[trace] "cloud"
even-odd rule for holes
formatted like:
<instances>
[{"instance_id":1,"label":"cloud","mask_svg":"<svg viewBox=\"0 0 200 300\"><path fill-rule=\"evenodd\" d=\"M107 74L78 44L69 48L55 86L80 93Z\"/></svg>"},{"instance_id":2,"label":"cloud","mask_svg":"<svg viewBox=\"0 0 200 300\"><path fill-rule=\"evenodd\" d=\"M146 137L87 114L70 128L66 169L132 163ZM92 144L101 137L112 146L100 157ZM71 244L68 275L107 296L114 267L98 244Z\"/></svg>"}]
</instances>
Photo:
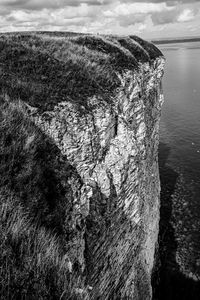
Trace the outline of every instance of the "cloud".
<instances>
[{"instance_id":1,"label":"cloud","mask_svg":"<svg viewBox=\"0 0 200 300\"><path fill-rule=\"evenodd\" d=\"M166 5L167 6L175 5L178 3L184 3L199 2L200 0L149 0L151 1L145 0L117 0L119 1L113 0L0 0L0 7L11 9L41 10L42 9L58 9L68 7L77 7L84 3L88 5L89 6L100 6L102 7L113 3L114 4L116 5L120 3L123 5L123 4L136 5L141 4L145 4L145 6L150 5L160 4L162 3Z\"/></svg>"},{"instance_id":2,"label":"cloud","mask_svg":"<svg viewBox=\"0 0 200 300\"><path fill-rule=\"evenodd\" d=\"M120 26L125 27L136 24L140 23L144 23L147 16L148 15L141 13L137 13L139 14L129 14L128 16L119 18L119 22Z\"/></svg>"},{"instance_id":3,"label":"cloud","mask_svg":"<svg viewBox=\"0 0 200 300\"><path fill-rule=\"evenodd\" d=\"M25 30L63 30L72 31L108 33L121 34L153 34L157 32L161 33L169 28L169 34L175 34L176 28L182 25L187 31L187 26L196 24L190 28L197 28L200 23L200 17L196 16L200 8L200 0L121 0L0 0L0 31Z\"/></svg>"},{"instance_id":4,"label":"cloud","mask_svg":"<svg viewBox=\"0 0 200 300\"><path fill-rule=\"evenodd\" d=\"M58 9L66 7L77 7L81 5L82 4L86 4L89 6L100 6L108 4L113 2L113 0L1 0L0 5L0 6L5 7L12 9L17 9L36 10L40 10L45 8L48 9Z\"/></svg>"},{"instance_id":5,"label":"cloud","mask_svg":"<svg viewBox=\"0 0 200 300\"><path fill-rule=\"evenodd\" d=\"M33 10L22 9L12 10L8 15L1 19L0 28L4 30L4 27L11 28L11 27L20 30L70 30L69 27L74 25L74 31L82 31L83 27L89 27L90 29L92 23L97 19L97 15L101 16L100 15L98 6L93 7L83 3L77 7L67 7L59 9L54 10L45 8L45 9L37 11Z\"/></svg>"},{"instance_id":6,"label":"cloud","mask_svg":"<svg viewBox=\"0 0 200 300\"><path fill-rule=\"evenodd\" d=\"M189 3L200 2L200 0L150 0L152 1L144 0L134 0L136 1L128 0L123 0L124 3L130 3L134 2L141 3L149 3L147 2L156 3L161 3L165 2L168 5L175 5L179 3Z\"/></svg>"},{"instance_id":7,"label":"cloud","mask_svg":"<svg viewBox=\"0 0 200 300\"><path fill-rule=\"evenodd\" d=\"M51 10L45 9L39 11L17 10L13 10L7 17L7 19L16 23L21 23L29 21L29 22L37 20L39 21L39 19L42 26L44 20L49 20L49 24L53 21L56 25L63 21L65 24L66 20L70 20L78 18L82 18L83 22L85 18L88 18L95 17L98 11L97 7L93 8L85 4L81 4L80 6L76 7L68 7L60 9Z\"/></svg>"},{"instance_id":8,"label":"cloud","mask_svg":"<svg viewBox=\"0 0 200 300\"><path fill-rule=\"evenodd\" d=\"M170 9L172 8L168 8L165 3L157 3L159 4L153 3L142 3L136 2L138 3L120 3L113 8L109 10L104 11L104 16L109 17L123 16L127 16L131 14L146 14L156 12L161 12L161 11Z\"/></svg>"},{"instance_id":9,"label":"cloud","mask_svg":"<svg viewBox=\"0 0 200 300\"><path fill-rule=\"evenodd\" d=\"M171 10L165 11L158 13L156 12L151 15L152 20L154 25L158 25L174 23L179 23L186 22L190 21L194 19L199 10L194 8L190 8L186 7L187 8L182 8L182 6L179 6L175 7Z\"/></svg>"},{"instance_id":10,"label":"cloud","mask_svg":"<svg viewBox=\"0 0 200 300\"><path fill-rule=\"evenodd\" d=\"M144 24L147 18L152 15L154 16L154 22L156 23L160 23L162 16L168 16L168 12L173 11L173 7L169 7L164 3L152 3L139 2L135 3L119 3L114 7L112 6L108 9L104 10L103 15L108 18L112 18L118 21L119 25L123 27L132 26L130 25L139 24ZM140 28L142 28L141 25Z\"/></svg>"},{"instance_id":11,"label":"cloud","mask_svg":"<svg viewBox=\"0 0 200 300\"><path fill-rule=\"evenodd\" d=\"M154 13L151 15L151 19L152 19L154 25L157 25L173 23L177 21L178 12L176 10L172 10L170 11L165 11L158 13Z\"/></svg>"},{"instance_id":12,"label":"cloud","mask_svg":"<svg viewBox=\"0 0 200 300\"><path fill-rule=\"evenodd\" d=\"M189 9L184 9L178 17L177 20L179 22L186 22L194 19L195 15L195 12Z\"/></svg>"}]
</instances>

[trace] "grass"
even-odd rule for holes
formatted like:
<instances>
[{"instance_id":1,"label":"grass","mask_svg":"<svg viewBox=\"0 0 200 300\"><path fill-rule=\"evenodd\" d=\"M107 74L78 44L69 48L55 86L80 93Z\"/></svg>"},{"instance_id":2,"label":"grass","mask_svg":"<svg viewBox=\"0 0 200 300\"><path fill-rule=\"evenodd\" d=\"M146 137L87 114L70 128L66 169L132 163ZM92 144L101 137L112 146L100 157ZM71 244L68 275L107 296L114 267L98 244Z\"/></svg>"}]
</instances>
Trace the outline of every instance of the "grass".
<instances>
[{"instance_id":1,"label":"grass","mask_svg":"<svg viewBox=\"0 0 200 300\"><path fill-rule=\"evenodd\" d=\"M0 118L0 172L2 175L0 179L0 187L6 187L20 197L22 205L28 208L32 215L38 217L47 226L53 228L58 231L62 231L63 216L62 207L57 206L56 199L60 200L64 207L64 192L60 183L59 172L63 172L59 169L59 164L53 156L59 155L59 151L31 121L25 116L20 102L16 103L8 103L1 105Z\"/></svg>"},{"instance_id":2,"label":"grass","mask_svg":"<svg viewBox=\"0 0 200 300\"><path fill-rule=\"evenodd\" d=\"M121 72L127 69L138 69L138 62L143 62L150 61L156 57L162 55L160 51L154 46L136 37L121 37L93 35L73 34L66 33L59 34L58 33L24 33L2 34L0 36L0 92L7 92L12 99L20 99L43 110L47 110L52 109L55 104L64 100L71 101L77 104L78 107L83 106L88 109L87 98L97 94L103 97L109 101L113 93L120 83L116 71Z\"/></svg>"},{"instance_id":3,"label":"grass","mask_svg":"<svg viewBox=\"0 0 200 300\"><path fill-rule=\"evenodd\" d=\"M72 208L72 190L67 178L76 177L76 184L81 186L81 181L75 171L61 155L57 148L26 116L22 102L16 101L15 103L1 100L0 105L0 221L0 294L2 300L17 299L74 299L75 287L81 287L78 273L70 274L70 261L67 254L68 241L70 240L70 227L68 219Z\"/></svg>"},{"instance_id":4,"label":"grass","mask_svg":"<svg viewBox=\"0 0 200 300\"><path fill-rule=\"evenodd\" d=\"M0 218L0 228L1 232L0 241L0 262L1 266L0 271L0 289L1 299L59 299L59 296L65 291L69 294L69 272L67 262L59 252L58 242L55 236L44 229L39 228L36 224L30 222L30 220L24 212L21 206L16 204L16 198L9 193L1 191Z\"/></svg>"}]
</instances>

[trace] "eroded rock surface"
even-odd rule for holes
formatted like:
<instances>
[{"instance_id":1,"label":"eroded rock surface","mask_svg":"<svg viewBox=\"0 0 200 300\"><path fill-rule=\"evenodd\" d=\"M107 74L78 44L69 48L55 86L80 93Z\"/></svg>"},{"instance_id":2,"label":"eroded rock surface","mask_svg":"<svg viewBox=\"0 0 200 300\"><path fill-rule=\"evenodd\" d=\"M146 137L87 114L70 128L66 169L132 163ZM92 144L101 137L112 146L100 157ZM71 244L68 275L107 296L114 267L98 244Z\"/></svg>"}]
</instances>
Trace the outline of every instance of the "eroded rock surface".
<instances>
[{"instance_id":1,"label":"eroded rock surface","mask_svg":"<svg viewBox=\"0 0 200 300\"><path fill-rule=\"evenodd\" d=\"M75 167L83 183L79 192L75 187L70 221L68 225L71 238L66 247L70 265L70 273L77 272L85 285L80 287L78 281L76 287L77 297L84 299L151 299L151 275L154 262L154 254L158 236L159 212L159 200L160 188L157 153L159 138L158 134L161 109L163 98L161 83L163 73L164 57L154 46L136 38L126 39L129 51L131 43L137 44L141 52L146 55L145 60L136 56L138 66L132 69L125 66L123 71L115 71L120 83L113 93L107 96L97 94L87 98L87 107L68 100L58 102L51 110L29 112L32 118L37 126L52 139L71 165Z\"/></svg>"}]
</instances>

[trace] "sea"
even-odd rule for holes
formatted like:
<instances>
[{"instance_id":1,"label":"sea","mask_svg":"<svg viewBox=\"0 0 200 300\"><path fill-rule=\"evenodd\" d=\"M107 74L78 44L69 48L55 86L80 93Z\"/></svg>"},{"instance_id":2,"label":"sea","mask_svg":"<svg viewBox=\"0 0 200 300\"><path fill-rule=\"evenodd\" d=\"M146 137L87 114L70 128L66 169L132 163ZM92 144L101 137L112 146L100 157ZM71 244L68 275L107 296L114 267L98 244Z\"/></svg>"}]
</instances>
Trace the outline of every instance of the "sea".
<instances>
[{"instance_id":1,"label":"sea","mask_svg":"<svg viewBox=\"0 0 200 300\"><path fill-rule=\"evenodd\" d=\"M163 88L165 100L163 105L160 126L159 166L160 170L161 188L161 212L159 246L159 253L160 257L159 274L156 280L160 287L155 291L154 299L169 300L175 299L188 300L200 299L200 42L187 42L183 43L178 43L157 45L164 55L166 59L165 72L163 80Z\"/></svg>"}]
</instances>

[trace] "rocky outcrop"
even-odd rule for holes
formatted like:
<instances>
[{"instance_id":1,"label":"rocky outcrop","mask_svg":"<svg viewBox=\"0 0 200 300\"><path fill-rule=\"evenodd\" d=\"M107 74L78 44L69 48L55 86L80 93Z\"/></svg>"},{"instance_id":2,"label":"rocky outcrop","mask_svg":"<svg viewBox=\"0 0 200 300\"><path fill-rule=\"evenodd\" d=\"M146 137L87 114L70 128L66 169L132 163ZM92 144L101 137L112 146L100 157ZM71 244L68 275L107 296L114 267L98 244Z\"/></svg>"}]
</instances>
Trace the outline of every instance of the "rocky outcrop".
<instances>
[{"instance_id":1,"label":"rocky outcrop","mask_svg":"<svg viewBox=\"0 0 200 300\"><path fill-rule=\"evenodd\" d=\"M138 67L125 67L120 71L115 71L119 84L111 94L96 94L86 98L87 106L70 101L59 101L51 110L41 111L30 111L31 117L37 126L52 139L71 165L77 170L82 182L79 188L74 183L73 196L73 202L66 218L68 239L66 243L66 248L71 274L78 273L84 285L80 286L77 281L75 292L80 299L151 299L151 277L158 234L159 214L159 201L160 189L157 152L159 139L159 121L163 97L161 83L163 72L164 59L162 55L154 46L135 37L125 39L127 44L122 47L134 55ZM102 37L102 41L110 43L109 37ZM118 40L112 37L112 42L117 44ZM137 44L137 53L133 50ZM70 185L73 187L73 177Z\"/></svg>"},{"instance_id":2,"label":"rocky outcrop","mask_svg":"<svg viewBox=\"0 0 200 300\"><path fill-rule=\"evenodd\" d=\"M119 299L148 300L152 297L151 277L158 234L160 189L157 154L159 139L159 121L163 99L161 83L164 61L163 55L154 45L134 36L128 37L98 36L76 34L36 33L0 34L0 93L0 102L4 101L12 123L12 136L21 134L21 143L15 155L19 156L20 166L13 165L12 181L9 186L17 196L21 205L32 221L36 219L38 224L58 237L58 251L62 258L59 271L65 266L66 270L63 284L58 287L61 292L56 299L113 300ZM11 138L8 136L4 143L6 150ZM13 160L12 150L10 156Z\"/></svg>"}]
</instances>

